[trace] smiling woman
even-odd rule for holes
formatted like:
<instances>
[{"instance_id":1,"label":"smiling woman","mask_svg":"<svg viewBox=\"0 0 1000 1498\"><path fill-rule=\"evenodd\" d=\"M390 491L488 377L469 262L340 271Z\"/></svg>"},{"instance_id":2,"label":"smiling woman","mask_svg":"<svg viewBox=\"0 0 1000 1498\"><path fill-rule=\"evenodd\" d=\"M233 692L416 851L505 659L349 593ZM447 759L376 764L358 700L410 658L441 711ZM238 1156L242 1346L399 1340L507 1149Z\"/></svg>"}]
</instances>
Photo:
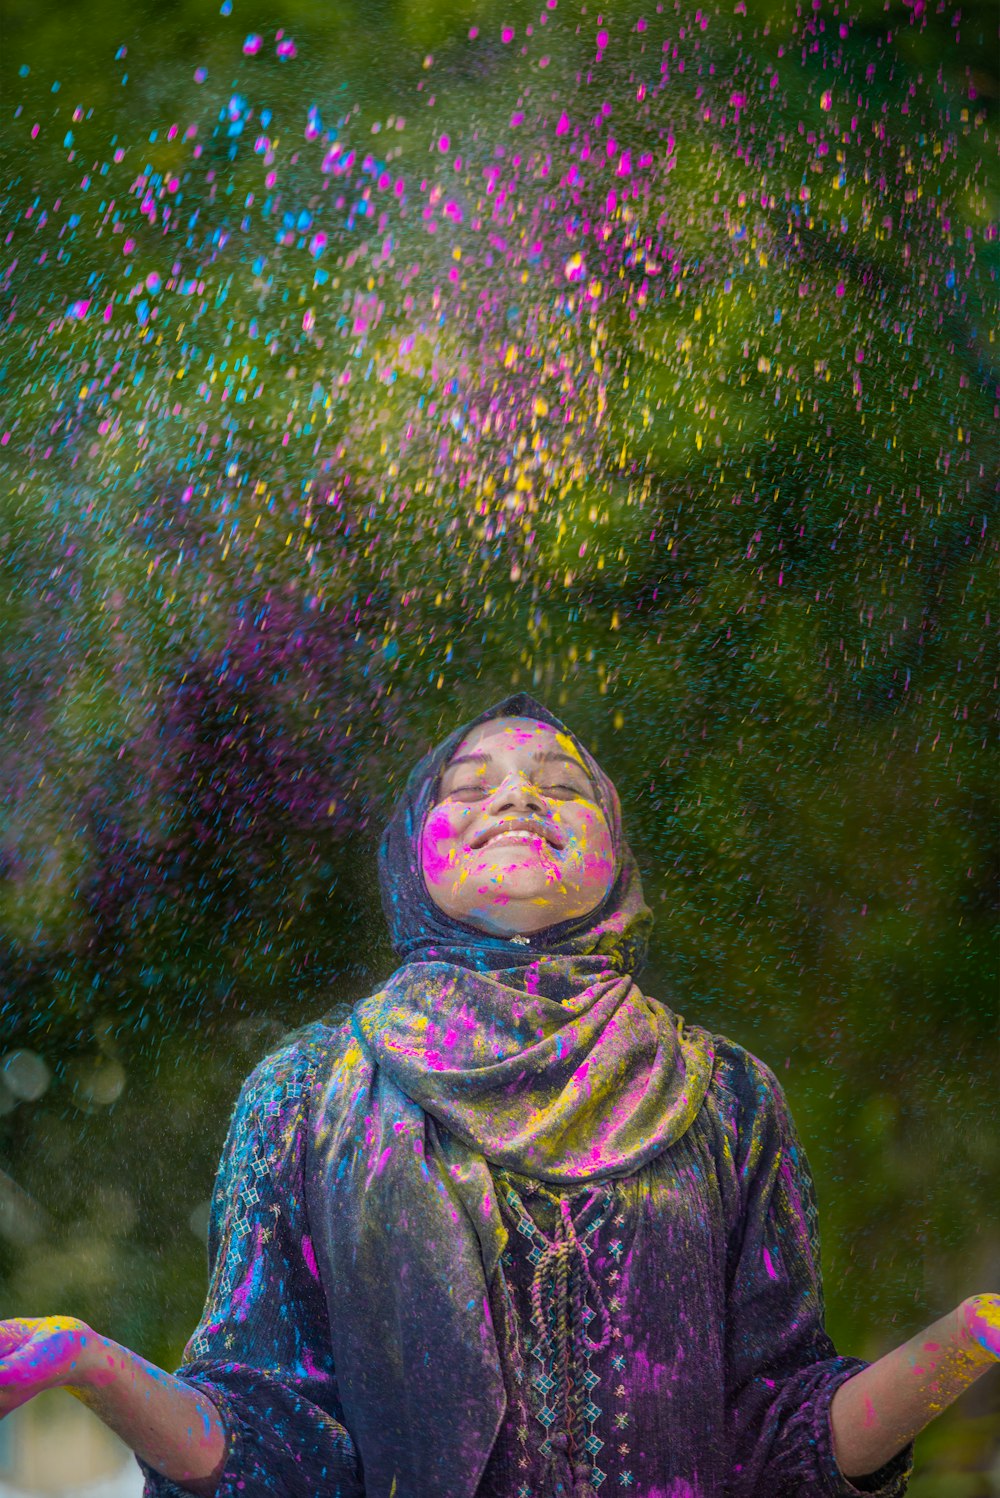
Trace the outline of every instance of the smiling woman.
<instances>
[{"instance_id":1,"label":"smiling woman","mask_svg":"<svg viewBox=\"0 0 1000 1498\"><path fill-rule=\"evenodd\" d=\"M420 840L424 879L437 905L449 915L484 930L516 937L589 913L605 899L614 875L614 851L610 828L590 773L572 738L551 726L528 718L500 718L483 725L465 739L442 772L437 801L424 823Z\"/></svg>"},{"instance_id":2,"label":"smiling woman","mask_svg":"<svg viewBox=\"0 0 1000 1498\"><path fill-rule=\"evenodd\" d=\"M47 1387L68 1387L132 1445L147 1473L147 1498L316 1498L586 1498L627 1489L636 1498L900 1498L906 1489L914 1435L1000 1356L1000 1297L975 1296L874 1364L838 1353L825 1328L816 1204L809 1164L775 1072L737 1043L686 1021L638 986L651 920L614 785L583 744L541 704L521 693L496 705L431 749L413 770L379 845L381 896L401 966L342 1023L310 1023L255 1069L237 1101L212 1203L209 1296L176 1376L165 1373L80 1323L60 1317L0 1323L0 1413Z\"/></svg>"}]
</instances>

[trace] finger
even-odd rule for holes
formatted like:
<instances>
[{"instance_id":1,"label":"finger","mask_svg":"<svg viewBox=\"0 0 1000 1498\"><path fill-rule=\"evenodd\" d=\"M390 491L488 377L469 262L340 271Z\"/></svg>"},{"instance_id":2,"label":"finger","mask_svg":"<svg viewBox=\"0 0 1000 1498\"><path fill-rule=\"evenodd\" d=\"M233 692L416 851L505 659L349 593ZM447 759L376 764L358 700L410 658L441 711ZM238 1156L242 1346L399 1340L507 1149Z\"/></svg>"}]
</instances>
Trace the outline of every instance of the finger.
<instances>
[{"instance_id":1,"label":"finger","mask_svg":"<svg viewBox=\"0 0 1000 1498\"><path fill-rule=\"evenodd\" d=\"M61 1356L53 1347L50 1339L31 1339L0 1362L0 1391L28 1390L27 1398L76 1369L79 1349L60 1349Z\"/></svg>"},{"instance_id":2,"label":"finger","mask_svg":"<svg viewBox=\"0 0 1000 1498\"><path fill-rule=\"evenodd\" d=\"M4 1357L31 1337L37 1322L26 1318L10 1318L0 1322L0 1357Z\"/></svg>"}]
</instances>

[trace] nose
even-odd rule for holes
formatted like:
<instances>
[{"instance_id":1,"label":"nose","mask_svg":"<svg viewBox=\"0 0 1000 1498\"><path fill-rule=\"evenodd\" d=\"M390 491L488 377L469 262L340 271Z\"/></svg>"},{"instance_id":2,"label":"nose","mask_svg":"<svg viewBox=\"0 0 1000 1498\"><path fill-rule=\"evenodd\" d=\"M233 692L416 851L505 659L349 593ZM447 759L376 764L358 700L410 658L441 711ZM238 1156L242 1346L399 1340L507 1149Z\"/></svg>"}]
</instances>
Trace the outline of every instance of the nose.
<instances>
[{"instance_id":1,"label":"nose","mask_svg":"<svg viewBox=\"0 0 1000 1498\"><path fill-rule=\"evenodd\" d=\"M546 806L542 794L534 784L521 773L513 772L495 790L488 803L488 811L494 816L504 811L530 809L545 816Z\"/></svg>"}]
</instances>

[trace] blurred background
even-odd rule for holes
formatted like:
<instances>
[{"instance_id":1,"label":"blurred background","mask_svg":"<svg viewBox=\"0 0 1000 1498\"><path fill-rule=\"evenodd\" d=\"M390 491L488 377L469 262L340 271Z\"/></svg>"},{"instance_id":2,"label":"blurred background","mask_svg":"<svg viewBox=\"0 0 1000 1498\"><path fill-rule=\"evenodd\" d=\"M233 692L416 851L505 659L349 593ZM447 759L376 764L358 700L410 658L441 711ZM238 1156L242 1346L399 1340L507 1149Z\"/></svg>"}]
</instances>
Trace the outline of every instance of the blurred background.
<instances>
[{"instance_id":1,"label":"blurred background","mask_svg":"<svg viewBox=\"0 0 1000 1498\"><path fill-rule=\"evenodd\" d=\"M644 988L764 1057L784 1083L818 1183L829 1328L840 1350L873 1359L974 1292L1000 1289L996 767L998 388L997 13L992 3L569 3L565 0L130 0L2 0L0 520L0 1315L73 1314L160 1364L176 1367L205 1293L207 1200L239 1082L288 1029L369 993L394 966L378 905L374 847L401 778L433 739L518 685L565 715L615 777L657 925ZM71 1397L54 1392L0 1423L0 1492L122 1498L139 1490L128 1456ZM986 1376L918 1440L914 1498L979 1498L1000 1493L1000 1385Z\"/></svg>"}]
</instances>

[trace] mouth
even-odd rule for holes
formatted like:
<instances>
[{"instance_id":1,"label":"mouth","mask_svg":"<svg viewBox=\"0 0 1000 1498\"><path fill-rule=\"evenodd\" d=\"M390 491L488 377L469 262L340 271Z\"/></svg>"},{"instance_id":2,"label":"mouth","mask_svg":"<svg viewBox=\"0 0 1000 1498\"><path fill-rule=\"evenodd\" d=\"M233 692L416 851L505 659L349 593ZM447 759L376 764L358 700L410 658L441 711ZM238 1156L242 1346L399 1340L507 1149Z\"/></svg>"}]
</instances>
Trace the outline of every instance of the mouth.
<instances>
[{"instance_id":1,"label":"mouth","mask_svg":"<svg viewBox=\"0 0 1000 1498\"><path fill-rule=\"evenodd\" d=\"M529 819L513 819L486 830L472 840L469 846L474 849L479 849L487 845L498 844L530 845L540 838L554 848L561 848L562 840L553 828Z\"/></svg>"}]
</instances>

